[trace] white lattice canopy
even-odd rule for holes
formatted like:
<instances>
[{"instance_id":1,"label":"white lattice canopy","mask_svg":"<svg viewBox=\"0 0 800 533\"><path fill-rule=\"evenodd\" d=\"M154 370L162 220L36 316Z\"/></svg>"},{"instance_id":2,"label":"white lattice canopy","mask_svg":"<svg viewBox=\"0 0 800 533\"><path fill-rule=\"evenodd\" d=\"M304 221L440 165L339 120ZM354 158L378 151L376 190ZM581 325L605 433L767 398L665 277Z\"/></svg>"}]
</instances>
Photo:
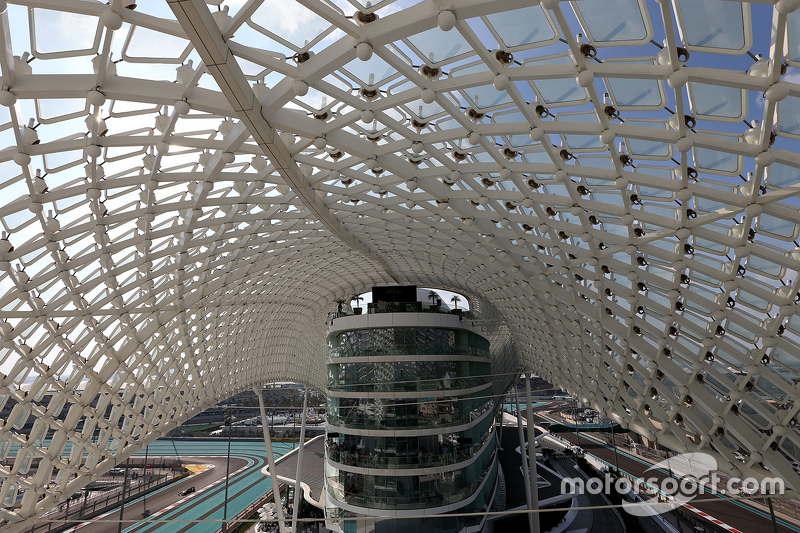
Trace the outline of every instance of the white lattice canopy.
<instances>
[{"instance_id":1,"label":"white lattice canopy","mask_svg":"<svg viewBox=\"0 0 800 533\"><path fill-rule=\"evenodd\" d=\"M289 380L323 386L324 317L334 301L375 286L397 282L455 290L470 297L475 310L506 326L514 343L495 368L536 372L635 431L676 451L710 451L730 472L778 474L794 489L800 484L790 461L800 461L796 395L800 356L798 208L800 199L800 1L651 0L206 0L0 0L0 230L0 407L14 405L0 425L0 458L17 457L0 468L0 520L24 526L132 453L209 405L266 381Z\"/></svg>"}]
</instances>

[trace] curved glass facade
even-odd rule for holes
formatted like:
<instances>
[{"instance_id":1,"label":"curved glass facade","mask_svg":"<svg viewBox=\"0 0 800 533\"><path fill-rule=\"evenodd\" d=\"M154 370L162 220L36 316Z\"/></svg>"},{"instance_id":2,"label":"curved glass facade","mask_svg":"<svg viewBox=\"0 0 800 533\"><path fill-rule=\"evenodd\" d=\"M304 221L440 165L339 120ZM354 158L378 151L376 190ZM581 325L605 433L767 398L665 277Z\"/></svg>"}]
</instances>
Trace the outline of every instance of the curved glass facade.
<instances>
[{"instance_id":1,"label":"curved glass facade","mask_svg":"<svg viewBox=\"0 0 800 533\"><path fill-rule=\"evenodd\" d=\"M353 362L345 362L328 365L328 390L355 392L431 391L438 390L466 389L488 384L491 380L489 362L459 361L447 361L438 360L434 361Z\"/></svg>"},{"instance_id":2,"label":"curved glass facade","mask_svg":"<svg viewBox=\"0 0 800 533\"><path fill-rule=\"evenodd\" d=\"M328 396L328 425L352 428L367 429L421 428L461 426L473 422L492 408L491 387L487 386L481 390L470 394L464 398L452 397L425 397L397 399L387 398L345 398ZM336 391L329 391L331 395Z\"/></svg>"},{"instance_id":3,"label":"curved glass facade","mask_svg":"<svg viewBox=\"0 0 800 533\"><path fill-rule=\"evenodd\" d=\"M491 411L493 404L489 341L467 328L414 326L367 328L368 318L364 316L365 327L332 332L329 336L327 360L328 432L326 444L326 493L330 518L343 517L352 511L377 517L387 510L415 510L442 507L452 509L483 509L493 498L497 472L496 439ZM369 526L358 526L344 521L340 526L343 530L365 532L380 529L378 521ZM457 531L470 524L463 520L451 520L442 531ZM419 313L419 322L423 323L429 314ZM347 326L352 326L354 317L349 317Z\"/></svg>"},{"instance_id":4,"label":"curved glass facade","mask_svg":"<svg viewBox=\"0 0 800 533\"><path fill-rule=\"evenodd\" d=\"M371 524L364 524L363 518L355 520L359 515L341 508L329 506L326 511L330 520L346 533L356 533L360 531L373 531L377 533L397 533L401 531L413 531L423 533L456 533L461 531L466 527L475 527L480 525L482 518L478 516L456 516L462 513L466 514L479 512L490 508L495 502L496 484L498 463L494 461L485 475L483 484L467 504L448 513L448 515L440 516L433 515L427 518L405 518L377 520ZM336 521L337 517L345 520Z\"/></svg>"},{"instance_id":5,"label":"curved glass facade","mask_svg":"<svg viewBox=\"0 0 800 533\"><path fill-rule=\"evenodd\" d=\"M457 503L471 496L490 472L495 463L496 448L489 445L476 460L464 468L441 472L433 472L422 475L404 476L354 473L328 463L326 470L328 494L337 500L351 505L373 509L418 509L422 507L434 507Z\"/></svg>"},{"instance_id":6,"label":"curved glass facade","mask_svg":"<svg viewBox=\"0 0 800 533\"><path fill-rule=\"evenodd\" d=\"M385 436L338 434L329 438L327 442L327 456L330 461L342 465L364 468L385 468L404 469L423 468L429 466L444 466L463 462L468 460L481 451L488 442L495 438L493 417L485 417L480 423L464 431L434 435L391 435Z\"/></svg>"},{"instance_id":7,"label":"curved glass facade","mask_svg":"<svg viewBox=\"0 0 800 533\"><path fill-rule=\"evenodd\" d=\"M332 358L341 357L399 355L457 355L481 357L486 359L490 358L489 343L486 339L474 332L465 330L424 327L405 327L401 328L383 328L357 329L339 332L328 337L328 356Z\"/></svg>"}]
</instances>

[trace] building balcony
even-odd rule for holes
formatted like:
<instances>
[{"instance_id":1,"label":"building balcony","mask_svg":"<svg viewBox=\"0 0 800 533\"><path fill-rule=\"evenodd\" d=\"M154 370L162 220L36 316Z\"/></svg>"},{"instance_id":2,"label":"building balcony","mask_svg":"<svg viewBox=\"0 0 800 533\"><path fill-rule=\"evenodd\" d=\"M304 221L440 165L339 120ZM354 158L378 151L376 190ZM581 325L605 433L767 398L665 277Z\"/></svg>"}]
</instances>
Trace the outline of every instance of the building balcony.
<instances>
[{"instance_id":1,"label":"building balcony","mask_svg":"<svg viewBox=\"0 0 800 533\"><path fill-rule=\"evenodd\" d=\"M463 463L468 461L483 451L487 443L495 437L494 431L485 434L479 443L471 444L458 444L444 449L424 451L400 453L395 451L362 449L353 451L341 450L333 440L329 440L326 446L326 459L340 467L353 467L363 469L383 469L387 470L400 469L423 469L447 466Z\"/></svg>"}]
</instances>

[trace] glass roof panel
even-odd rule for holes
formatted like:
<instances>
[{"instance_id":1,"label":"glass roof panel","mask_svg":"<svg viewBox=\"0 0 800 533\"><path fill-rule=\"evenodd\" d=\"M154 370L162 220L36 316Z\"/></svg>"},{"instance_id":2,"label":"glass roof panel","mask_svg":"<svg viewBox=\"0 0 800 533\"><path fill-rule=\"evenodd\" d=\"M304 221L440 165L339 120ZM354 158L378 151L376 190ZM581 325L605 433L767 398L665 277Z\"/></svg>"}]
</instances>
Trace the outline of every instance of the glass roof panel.
<instances>
[{"instance_id":1,"label":"glass roof panel","mask_svg":"<svg viewBox=\"0 0 800 533\"><path fill-rule=\"evenodd\" d=\"M766 232L778 237L788 238L793 240L797 237L798 229L794 221L793 221L767 214L762 214L759 218L757 226L758 231Z\"/></svg>"},{"instance_id":2,"label":"glass roof panel","mask_svg":"<svg viewBox=\"0 0 800 533\"><path fill-rule=\"evenodd\" d=\"M778 103L778 120L777 127L780 132L786 133L795 136L800 136L800 98L792 97L788 97Z\"/></svg>"},{"instance_id":3,"label":"glass roof panel","mask_svg":"<svg viewBox=\"0 0 800 533\"><path fill-rule=\"evenodd\" d=\"M85 55L94 51L99 41L100 27L98 17L76 13L63 12L49 9L37 9L31 9L32 15L33 39L35 43L34 49L38 55L43 56L60 53L62 57L66 55Z\"/></svg>"},{"instance_id":4,"label":"glass roof panel","mask_svg":"<svg viewBox=\"0 0 800 533\"><path fill-rule=\"evenodd\" d=\"M567 134L563 136L571 149L595 149L604 147L604 145L600 140L598 135L585 135ZM560 113L554 120L561 121L599 123L596 113L591 113L568 113L570 114Z\"/></svg>"},{"instance_id":5,"label":"glass roof panel","mask_svg":"<svg viewBox=\"0 0 800 533\"><path fill-rule=\"evenodd\" d=\"M185 39L140 26L135 26L130 29L123 51L123 56L126 61L152 63L181 63L190 51L190 43Z\"/></svg>"},{"instance_id":6,"label":"glass roof panel","mask_svg":"<svg viewBox=\"0 0 800 533\"><path fill-rule=\"evenodd\" d=\"M585 101L588 97L585 88L579 86L574 78L568 78L566 79L542 79L531 83L541 98L543 103L550 105L572 103L580 101ZM566 56L559 56L538 60L526 61L523 66L533 66L546 70L546 66L553 65L569 64L573 62Z\"/></svg>"},{"instance_id":7,"label":"glass roof panel","mask_svg":"<svg viewBox=\"0 0 800 533\"><path fill-rule=\"evenodd\" d=\"M787 55L787 59L790 65L795 66L800 65L800 12L794 11L788 15L787 42L787 47L788 51Z\"/></svg>"},{"instance_id":8,"label":"glass roof panel","mask_svg":"<svg viewBox=\"0 0 800 533\"><path fill-rule=\"evenodd\" d=\"M657 159L666 158L671 155L671 147L668 143L632 138L628 138L627 143L631 155L637 157ZM641 120L642 121L629 121L628 123L633 126L640 126L667 129L667 125L660 121L653 122Z\"/></svg>"},{"instance_id":9,"label":"glass roof panel","mask_svg":"<svg viewBox=\"0 0 800 533\"><path fill-rule=\"evenodd\" d=\"M66 99L64 98L60 99L36 99L38 121L46 123L61 119L75 118L77 116L85 116L88 112L88 103L84 98Z\"/></svg>"},{"instance_id":10,"label":"glass roof panel","mask_svg":"<svg viewBox=\"0 0 800 533\"><path fill-rule=\"evenodd\" d=\"M511 96L505 91L499 91L492 85L475 86L467 90L466 98L476 109L485 109L501 105L512 101Z\"/></svg>"},{"instance_id":11,"label":"glass roof panel","mask_svg":"<svg viewBox=\"0 0 800 533\"><path fill-rule=\"evenodd\" d=\"M688 86L693 113L697 118L720 119L742 120L747 113L746 91L738 88L694 82L690 82Z\"/></svg>"},{"instance_id":12,"label":"glass roof panel","mask_svg":"<svg viewBox=\"0 0 800 533\"><path fill-rule=\"evenodd\" d=\"M351 61L342 67L342 70L349 74L359 83L363 86L369 87L381 85L398 72L384 60L377 55L373 55L368 61L362 61L358 59Z\"/></svg>"},{"instance_id":13,"label":"glass roof panel","mask_svg":"<svg viewBox=\"0 0 800 533\"><path fill-rule=\"evenodd\" d=\"M542 7L537 5L509 11L491 14L486 17L495 33L500 37L502 43L507 47L515 47L548 41L551 41L557 37L558 32L549 18L545 13Z\"/></svg>"},{"instance_id":14,"label":"glass roof panel","mask_svg":"<svg viewBox=\"0 0 800 533\"><path fill-rule=\"evenodd\" d=\"M688 49L716 49L720 52L738 53L746 49L751 40L751 30L749 26L749 4L742 4L725 0L677 0L676 5L679 13L678 24Z\"/></svg>"},{"instance_id":15,"label":"glass roof panel","mask_svg":"<svg viewBox=\"0 0 800 533\"><path fill-rule=\"evenodd\" d=\"M463 36L459 33L455 31L444 32L437 27L408 37L408 41L418 54L430 64L434 65L465 54L472 52L472 48Z\"/></svg>"},{"instance_id":16,"label":"glass roof panel","mask_svg":"<svg viewBox=\"0 0 800 533\"><path fill-rule=\"evenodd\" d=\"M595 45L612 44L616 45L625 44L635 44L649 41L652 35L652 31L643 0L582 0L570 2L586 33L587 38ZM619 13L625 13L626 17L620 17Z\"/></svg>"},{"instance_id":17,"label":"glass roof panel","mask_svg":"<svg viewBox=\"0 0 800 533\"><path fill-rule=\"evenodd\" d=\"M772 164L767 171L769 185L775 187L787 187L800 183L800 169L779 163Z\"/></svg>"},{"instance_id":18,"label":"glass roof panel","mask_svg":"<svg viewBox=\"0 0 800 533\"><path fill-rule=\"evenodd\" d=\"M657 109L665 106L665 97L659 81L655 80L623 78L605 78L605 83L617 109L634 108L639 107ZM641 64L654 65L654 60L624 60L624 64Z\"/></svg>"},{"instance_id":19,"label":"glass roof panel","mask_svg":"<svg viewBox=\"0 0 800 533\"><path fill-rule=\"evenodd\" d=\"M741 172L741 158L735 154L706 148L697 147L693 149L695 165L699 169L714 172L728 173L737 174Z\"/></svg>"}]
</instances>

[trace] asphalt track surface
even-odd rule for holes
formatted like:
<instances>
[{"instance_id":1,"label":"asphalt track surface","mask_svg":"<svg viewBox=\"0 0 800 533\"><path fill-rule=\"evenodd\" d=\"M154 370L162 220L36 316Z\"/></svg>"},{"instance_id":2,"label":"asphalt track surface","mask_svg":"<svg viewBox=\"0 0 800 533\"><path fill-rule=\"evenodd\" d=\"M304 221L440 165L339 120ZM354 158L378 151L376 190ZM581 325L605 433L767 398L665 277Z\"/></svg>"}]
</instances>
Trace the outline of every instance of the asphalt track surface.
<instances>
[{"instance_id":1,"label":"asphalt track surface","mask_svg":"<svg viewBox=\"0 0 800 533\"><path fill-rule=\"evenodd\" d=\"M759 532L772 533L773 529L772 522L768 514L741 501L726 501L712 493L707 492L698 496L696 500L713 500L700 502L692 501L690 505L745 533ZM661 479L669 477L669 472L656 470L647 470L653 465L633 455L624 452L618 448L619 468L638 477L647 478L655 477ZM580 438L580 447L586 451L613 465L615 464L614 451L610 446L592 439L587 434L581 433ZM800 533L800 528L778 518L778 533ZM575 433L558 434L574 444L578 443ZM701 516L694 515L699 521L705 521ZM539 419L539 422L548 420Z\"/></svg>"},{"instance_id":2,"label":"asphalt track surface","mask_svg":"<svg viewBox=\"0 0 800 533\"><path fill-rule=\"evenodd\" d=\"M158 441L150 445L149 457L173 457L177 454L185 465L206 465L211 467L148 495L145 500L151 516L143 518L145 503L143 496L128 504L124 507L122 532L127 533L213 533L221 527L224 516L227 441L217 442ZM230 477L228 492L227 518L233 517L271 489L270 479L260 471L268 463L263 442L233 441L231 448ZM84 524L76 529L76 533L112 533L118 530L120 513L116 510ZM276 458L291 450L291 445L273 443ZM193 485L197 492L184 496L179 496L180 491Z\"/></svg>"}]
</instances>

